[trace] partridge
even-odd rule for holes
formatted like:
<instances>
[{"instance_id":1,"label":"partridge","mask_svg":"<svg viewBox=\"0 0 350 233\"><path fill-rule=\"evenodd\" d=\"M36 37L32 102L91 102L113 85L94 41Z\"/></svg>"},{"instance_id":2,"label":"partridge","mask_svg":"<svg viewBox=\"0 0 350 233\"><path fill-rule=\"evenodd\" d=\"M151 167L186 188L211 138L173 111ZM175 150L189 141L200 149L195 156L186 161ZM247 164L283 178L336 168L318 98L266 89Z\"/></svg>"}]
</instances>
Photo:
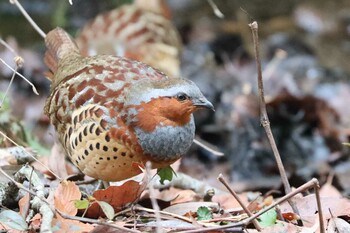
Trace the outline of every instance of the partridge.
<instances>
[{"instance_id":1,"label":"partridge","mask_svg":"<svg viewBox=\"0 0 350 233\"><path fill-rule=\"evenodd\" d=\"M80 32L76 39L78 45L83 55L111 54L125 57L141 61L153 67L161 70L171 77L178 77L180 72L180 64L181 40L178 32L169 19L169 10L163 0L135 0L133 4L125 5L105 13L99 15L85 26Z\"/></svg>"},{"instance_id":2,"label":"partridge","mask_svg":"<svg viewBox=\"0 0 350 233\"><path fill-rule=\"evenodd\" d=\"M153 168L159 168L169 165L181 157L190 147L194 138L195 126L192 113L197 110L203 108L213 109L213 105L205 98L199 89L192 81L181 78L169 78L163 73L143 63L125 58L109 55L101 55L85 57L81 56L76 45L68 34L63 29L57 28L47 34L45 39L47 50L44 60L50 70L47 76L52 81L50 94L45 105L45 112L49 117L51 122L55 127L59 139L71 161L86 175L106 181L119 181L141 173L139 169L135 164L151 161Z\"/></svg>"}]
</instances>

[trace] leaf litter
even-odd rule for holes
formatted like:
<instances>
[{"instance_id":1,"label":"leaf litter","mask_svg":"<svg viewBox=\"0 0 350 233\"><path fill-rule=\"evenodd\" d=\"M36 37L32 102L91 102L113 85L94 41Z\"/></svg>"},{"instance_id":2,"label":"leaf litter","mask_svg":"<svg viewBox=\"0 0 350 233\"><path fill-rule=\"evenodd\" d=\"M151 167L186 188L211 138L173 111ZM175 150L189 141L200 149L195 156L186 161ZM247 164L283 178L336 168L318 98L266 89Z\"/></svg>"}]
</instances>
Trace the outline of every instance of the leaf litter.
<instances>
[{"instance_id":1,"label":"leaf litter","mask_svg":"<svg viewBox=\"0 0 350 233\"><path fill-rule=\"evenodd\" d=\"M171 187L159 191L156 198L160 201L166 200L166 206L162 207L161 223L155 221L153 210L138 206L138 200L149 199L144 183L131 180L121 185L95 190L96 184L79 184L81 181L68 181L58 179L55 174L64 179L79 172L65 160L63 154L53 146L50 157L39 157L45 166L30 161L43 182L47 199L52 201L53 208L70 216L94 218L99 221L86 223L80 219L67 219L56 213L52 221L52 231L57 232L124 232L107 225L99 225L100 221L143 231L153 232L158 225L166 231L189 230L202 227L209 227L240 222L248 217L234 198L223 189L221 193L217 193L208 201L203 193L197 193L189 189L183 190ZM343 139L350 135L346 128L339 129L339 124L344 125L349 119L347 98L350 89L347 84L341 83L336 87L342 92L332 90L332 95L336 95L337 99L327 97L326 83L317 90L315 96L300 96L289 93L281 93L283 86L292 91L300 84L290 84L294 80L287 79L279 79L278 90L270 86L274 95L268 104L275 120L285 126L287 121L301 131L288 134L294 141L283 144L285 154L296 148L306 148L312 155L328 163L328 170L334 170L335 181L323 182L320 191L322 208L327 227L327 232L349 232L349 222L350 204L348 199L343 197L349 190L348 164L341 163L345 158L340 146ZM278 206L284 219L280 219L275 208L259 216L260 224L263 228L261 232L318 232L319 224L317 217L318 213L315 195L306 194L294 199L300 211L299 215L294 214L287 202ZM40 230L42 215L32 204L33 194L18 192L8 192L19 205L6 207L11 209L1 208L0 215L1 228L13 232L28 230L33 232ZM239 131L241 125L251 126L244 120L257 118L256 101L252 104L245 100L252 99L244 95L238 96L227 91L222 96L234 102L242 113L237 115L232 112L226 115L234 120ZM0 129L12 129L11 138L23 145L34 147L23 131L22 125L6 111L1 116L1 123L8 124ZM252 199L249 192L242 192L239 196L254 214L277 201L282 195L270 195L266 197L259 195ZM300 168L297 172L291 169L300 165L292 162L290 174L308 177L317 174L324 181L328 172L318 172L319 167L309 165L315 160L301 158L309 174ZM15 174L19 168L14 167L13 158L5 157L5 153L0 156L1 167L8 173ZM259 157L254 157L254 152L264 149L265 142L254 139L251 143L256 151L243 154L249 155L259 162ZM188 169L183 165L181 169L206 174L211 173L207 166L193 166ZM262 170L274 174L272 165L266 162ZM169 170L160 178L161 182L172 180ZM24 186L35 191L30 180L22 181ZM266 187L271 188L276 187L269 184L262 187L262 192L266 193ZM304 226L295 226L298 219L303 220ZM10 141L1 141L7 147L13 145ZM247 228L249 232L258 232L248 224ZM276 133L285 134L285 127L281 130ZM234 181L230 183L233 188L238 184ZM254 173L255 169L248 168L249 173ZM9 179L1 175L1 181ZM255 192L259 187L251 185ZM236 163L243 168L245 163ZM333 145L327 148L325 157L326 144ZM257 133L252 127L250 133ZM4 183L5 189L11 186ZM298 160L291 156L287 156L293 160ZM309 106L315 107L311 112ZM37 59L24 59L27 60L37 61ZM86 178L83 182L92 181ZM12 170L4 166L11 166ZM205 170L201 172L198 167ZM227 119L220 120L228 122Z\"/></svg>"}]
</instances>

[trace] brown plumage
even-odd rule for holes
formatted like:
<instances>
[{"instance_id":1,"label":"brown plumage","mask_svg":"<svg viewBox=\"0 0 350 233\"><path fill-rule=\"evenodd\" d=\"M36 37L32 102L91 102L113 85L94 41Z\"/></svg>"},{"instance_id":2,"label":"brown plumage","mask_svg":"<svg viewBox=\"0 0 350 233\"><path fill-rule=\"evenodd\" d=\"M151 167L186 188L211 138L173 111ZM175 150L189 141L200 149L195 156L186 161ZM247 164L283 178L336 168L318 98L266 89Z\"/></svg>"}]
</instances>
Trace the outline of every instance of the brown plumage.
<instances>
[{"instance_id":1,"label":"brown plumage","mask_svg":"<svg viewBox=\"0 0 350 233\"><path fill-rule=\"evenodd\" d=\"M78 49L67 33L59 27L49 32L46 38L47 51L44 59L51 71L50 78L52 82L50 95L46 103L45 112L49 117L57 132L58 137L73 163L84 173L92 177L107 181L118 181L138 174L140 170L132 164L151 161L154 168L166 166L174 162L187 151L192 143L195 129L192 113L202 107L213 108L194 83L188 80L179 78L169 78L163 73L143 63L120 57L101 55L90 57L82 57Z\"/></svg>"}]
</instances>

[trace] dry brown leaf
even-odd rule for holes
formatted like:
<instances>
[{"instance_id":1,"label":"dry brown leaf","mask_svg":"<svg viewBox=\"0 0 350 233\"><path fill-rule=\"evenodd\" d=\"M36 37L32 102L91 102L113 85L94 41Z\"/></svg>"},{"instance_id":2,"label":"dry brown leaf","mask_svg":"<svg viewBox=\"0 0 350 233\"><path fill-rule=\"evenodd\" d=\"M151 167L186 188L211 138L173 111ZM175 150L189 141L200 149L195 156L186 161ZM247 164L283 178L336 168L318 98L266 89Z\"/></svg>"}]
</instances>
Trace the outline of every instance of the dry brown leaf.
<instances>
[{"instance_id":1,"label":"dry brown leaf","mask_svg":"<svg viewBox=\"0 0 350 233\"><path fill-rule=\"evenodd\" d=\"M295 232L302 233L315 233L317 229L319 226L318 222L317 222L313 225L310 227L300 227L290 223L279 221L277 221L277 222L274 226L266 227L263 228L262 231L258 232L257 230L253 229L249 229L249 233L297 233Z\"/></svg>"},{"instance_id":2,"label":"dry brown leaf","mask_svg":"<svg viewBox=\"0 0 350 233\"><path fill-rule=\"evenodd\" d=\"M68 172L66 166L65 155L63 152L61 147L56 142L51 149L51 154L49 157L48 164L50 169L61 178L65 178L68 176Z\"/></svg>"},{"instance_id":3,"label":"dry brown leaf","mask_svg":"<svg viewBox=\"0 0 350 233\"><path fill-rule=\"evenodd\" d=\"M37 159L42 163L40 163L36 161L30 164L34 167L34 169L45 175L48 179L52 180L56 179L55 175L50 171L46 168L52 169L51 170L61 178L65 178L69 175L79 174L79 170L73 165L65 160L64 153L60 153L59 151L59 147L55 144L52 149L51 154L48 158L48 156L42 156Z\"/></svg>"},{"instance_id":4,"label":"dry brown leaf","mask_svg":"<svg viewBox=\"0 0 350 233\"><path fill-rule=\"evenodd\" d=\"M71 181L62 181L59 185L55 191L54 196L54 204L57 209L64 213L74 216L77 214L77 209L74 205L74 201L76 200L80 200L81 196L81 193L78 186L73 182Z\"/></svg>"},{"instance_id":5,"label":"dry brown leaf","mask_svg":"<svg viewBox=\"0 0 350 233\"><path fill-rule=\"evenodd\" d=\"M93 226L89 224L80 222L80 221L65 219L58 215L57 214L57 218L54 218L52 222L52 231L56 233L67 233L67 232L71 233L75 232L78 233L85 232L89 232L94 229L94 226Z\"/></svg>"},{"instance_id":6,"label":"dry brown leaf","mask_svg":"<svg viewBox=\"0 0 350 233\"><path fill-rule=\"evenodd\" d=\"M191 190L183 190L172 187L170 189L160 192L159 198L165 200L170 200L172 205L180 203L190 202L194 201L198 201L199 199L198 195L193 191Z\"/></svg>"},{"instance_id":7,"label":"dry brown leaf","mask_svg":"<svg viewBox=\"0 0 350 233\"><path fill-rule=\"evenodd\" d=\"M327 183L323 185L320 190L320 195L323 197L328 197L341 198L342 196L340 192L332 185L328 183Z\"/></svg>"},{"instance_id":8,"label":"dry brown leaf","mask_svg":"<svg viewBox=\"0 0 350 233\"><path fill-rule=\"evenodd\" d=\"M185 203L181 203L170 206L164 209L163 210L163 211L172 213L180 215L185 215L186 213L195 212L193 213L197 212L197 209L202 206L215 209L219 209L220 207L218 203L212 202L189 202Z\"/></svg>"},{"instance_id":9,"label":"dry brown leaf","mask_svg":"<svg viewBox=\"0 0 350 233\"><path fill-rule=\"evenodd\" d=\"M38 212L30 221L30 225L34 230L38 230L40 229L41 221L42 219L40 214Z\"/></svg>"},{"instance_id":10,"label":"dry brown leaf","mask_svg":"<svg viewBox=\"0 0 350 233\"><path fill-rule=\"evenodd\" d=\"M241 207L237 201L231 194L226 193L224 194L215 195L212 200L215 202L218 202L223 209L228 209L241 208ZM244 193L240 194L238 194L238 195L242 201L247 207L249 203L247 199L247 195Z\"/></svg>"},{"instance_id":11,"label":"dry brown leaf","mask_svg":"<svg viewBox=\"0 0 350 233\"><path fill-rule=\"evenodd\" d=\"M330 211L332 212L333 216L337 217L338 216L342 216L350 214L350 200L345 198L329 197L321 197L321 202L323 214L325 220L332 218ZM294 199L296 203L300 213L300 217L304 222L305 226L309 227L317 221L318 221L317 207L315 195L313 194L300 198L296 198ZM282 212L292 212L291 206L287 203L283 203L280 208Z\"/></svg>"},{"instance_id":12,"label":"dry brown leaf","mask_svg":"<svg viewBox=\"0 0 350 233\"><path fill-rule=\"evenodd\" d=\"M19 211L21 216L24 216L24 213L26 205L28 205L28 204L30 200L30 195L31 194L27 193L19 200L18 204L19 206Z\"/></svg>"},{"instance_id":13,"label":"dry brown leaf","mask_svg":"<svg viewBox=\"0 0 350 233\"><path fill-rule=\"evenodd\" d=\"M99 225L95 227L90 233L101 233L99 232L108 233L123 233L126 231L122 230L121 230L107 226L101 225ZM123 227L125 224L125 222L113 222L114 225L119 225L117 226Z\"/></svg>"},{"instance_id":14,"label":"dry brown leaf","mask_svg":"<svg viewBox=\"0 0 350 233\"><path fill-rule=\"evenodd\" d=\"M93 197L97 200L106 202L112 206L116 212L120 211L127 205L136 201L144 190L146 186L146 182L137 182L133 180L129 180L120 186L111 186L104 190L98 190L93 193ZM97 203L93 203L88 209L86 215L91 218L97 218L101 216L105 216L101 208Z\"/></svg>"}]
</instances>

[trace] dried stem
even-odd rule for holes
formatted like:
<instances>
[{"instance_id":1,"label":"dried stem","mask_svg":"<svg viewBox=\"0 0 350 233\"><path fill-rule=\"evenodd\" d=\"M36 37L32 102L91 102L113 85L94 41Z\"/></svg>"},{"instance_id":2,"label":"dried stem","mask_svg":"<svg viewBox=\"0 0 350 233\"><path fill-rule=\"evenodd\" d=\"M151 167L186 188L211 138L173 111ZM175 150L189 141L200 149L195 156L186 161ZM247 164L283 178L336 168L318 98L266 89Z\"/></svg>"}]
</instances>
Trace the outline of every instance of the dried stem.
<instances>
[{"instance_id":1,"label":"dried stem","mask_svg":"<svg viewBox=\"0 0 350 233\"><path fill-rule=\"evenodd\" d=\"M153 185L153 182L151 182L152 177L151 170L151 162L148 161L146 164L146 170L148 182L149 186L148 185L150 195L151 203L153 208L155 212L154 212L157 224L156 232L159 233L163 232L162 231L162 229L160 227L161 217L159 212L160 210L159 206L155 198L155 193Z\"/></svg>"},{"instance_id":2,"label":"dried stem","mask_svg":"<svg viewBox=\"0 0 350 233\"><path fill-rule=\"evenodd\" d=\"M2 99L0 103L0 108L1 108L6 98L12 84L14 80L18 67L16 66L15 70L12 75L10 82L6 90Z\"/></svg>"},{"instance_id":3,"label":"dried stem","mask_svg":"<svg viewBox=\"0 0 350 233\"><path fill-rule=\"evenodd\" d=\"M204 232L220 230L249 225L248 224L255 219L264 213L270 210L280 204L286 201L287 201L294 196L304 191L313 187L315 190L317 202L318 214L319 212L320 231L321 233L325 233L324 229L323 216L320 198L318 194L319 184L317 179L313 178L313 179L289 193L284 196L274 203L267 207L261 210L250 217L240 222L226 225L224 226L213 227L209 228L192 230L186 231L187 233Z\"/></svg>"},{"instance_id":4,"label":"dried stem","mask_svg":"<svg viewBox=\"0 0 350 233\"><path fill-rule=\"evenodd\" d=\"M209 143L203 140L196 136L193 141L194 143L211 153L216 156L222 156L225 154L217 150L217 148Z\"/></svg>"},{"instance_id":5,"label":"dried stem","mask_svg":"<svg viewBox=\"0 0 350 233\"><path fill-rule=\"evenodd\" d=\"M270 125L269 119L267 114L264 94L264 90L262 76L262 72L261 65L259 48L258 29L258 25L256 21L248 25L251 29L253 37L254 46L256 63L257 63L257 77L258 85L260 113L260 119L261 123L265 130L268 139L272 149L278 167L282 182L284 186L285 192L287 194L291 192L291 188L285 171L284 166L275 141L272 132ZM294 212L299 215L299 212L295 204L291 198L288 202L291 206ZM298 224L302 226L302 221L298 219Z\"/></svg>"},{"instance_id":6,"label":"dried stem","mask_svg":"<svg viewBox=\"0 0 350 233\"><path fill-rule=\"evenodd\" d=\"M314 187L316 199L317 203L319 219L320 223L320 231L321 233L325 233L325 231L323 219L323 213L321 205L321 201L319 189L320 189L319 183L317 179L314 179Z\"/></svg>"},{"instance_id":7,"label":"dried stem","mask_svg":"<svg viewBox=\"0 0 350 233\"><path fill-rule=\"evenodd\" d=\"M17 54L15 50L7 43L0 37L0 44L4 46L5 48L6 46L6 50L7 49L15 55L13 56L17 56Z\"/></svg>"},{"instance_id":8,"label":"dried stem","mask_svg":"<svg viewBox=\"0 0 350 233\"><path fill-rule=\"evenodd\" d=\"M0 57L0 61L11 70L16 74L26 81L28 84L32 86L32 88L33 92L37 95L39 95L39 94L34 85L35 84L33 84L26 78L21 74L19 73L9 65L2 59Z\"/></svg>"},{"instance_id":9,"label":"dried stem","mask_svg":"<svg viewBox=\"0 0 350 233\"><path fill-rule=\"evenodd\" d=\"M40 35L41 36L44 38L46 37L46 35L41 29L34 21L29 15L19 2L16 0L10 0L11 5L12 4L15 4L17 7L21 12L27 20L32 26Z\"/></svg>"},{"instance_id":10,"label":"dried stem","mask_svg":"<svg viewBox=\"0 0 350 233\"><path fill-rule=\"evenodd\" d=\"M31 157L41 165L53 174L57 179L61 181L63 179L54 172L47 166L44 164L34 156L29 153L24 147L18 144L1 131L0 130L0 135L1 135L6 139L8 140L16 146L20 148L27 154Z\"/></svg>"},{"instance_id":11,"label":"dried stem","mask_svg":"<svg viewBox=\"0 0 350 233\"><path fill-rule=\"evenodd\" d=\"M250 211L244 204L240 198L234 190L230 188L230 187L226 180L221 173L220 175L219 173L218 179L228 190L230 192L240 205L249 217L251 217L253 215ZM261 228L257 220L255 219L252 221L255 227L258 231L261 231Z\"/></svg>"},{"instance_id":12,"label":"dried stem","mask_svg":"<svg viewBox=\"0 0 350 233\"><path fill-rule=\"evenodd\" d=\"M129 232L136 233L140 233L140 231L134 230L127 228L123 227L113 224L102 221L104 220L99 220L82 217L68 215L56 209L56 212L61 216L66 219L74 220L88 223L100 225L108 226L108 227L117 229L122 231L123 232Z\"/></svg>"}]
</instances>

